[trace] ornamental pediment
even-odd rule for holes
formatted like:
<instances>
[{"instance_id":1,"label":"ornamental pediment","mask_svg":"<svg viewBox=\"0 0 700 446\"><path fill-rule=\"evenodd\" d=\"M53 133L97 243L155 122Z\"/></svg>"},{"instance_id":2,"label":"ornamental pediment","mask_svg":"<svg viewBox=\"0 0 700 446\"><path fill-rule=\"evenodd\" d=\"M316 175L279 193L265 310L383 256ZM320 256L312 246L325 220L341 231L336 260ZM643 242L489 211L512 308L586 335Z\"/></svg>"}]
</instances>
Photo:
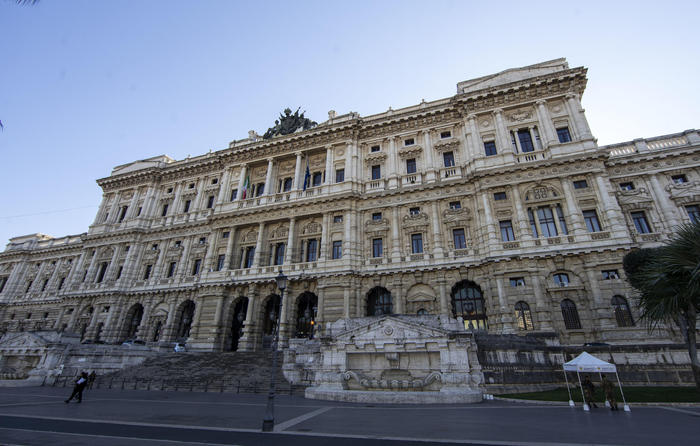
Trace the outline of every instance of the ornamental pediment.
<instances>
[{"instance_id":1,"label":"ornamental pediment","mask_svg":"<svg viewBox=\"0 0 700 446\"><path fill-rule=\"evenodd\" d=\"M380 162L386 159L388 155L384 152L372 152L374 153L370 153L365 156L365 162L369 163L372 162Z\"/></svg>"},{"instance_id":2,"label":"ornamental pediment","mask_svg":"<svg viewBox=\"0 0 700 446\"><path fill-rule=\"evenodd\" d=\"M0 343L0 350L6 349L17 348L29 349L42 348L46 347L47 344L45 340L39 336L28 332L21 332L23 333L9 334L4 337Z\"/></svg>"},{"instance_id":3,"label":"ornamental pediment","mask_svg":"<svg viewBox=\"0 0 700 446\"><path fill-rule=\"evenodd\" d=\"M322 225L317 222L312 221L303 227L302 232L303 235L313 234L320 233L322 230Z\"/></svg>"},{"instance_id":4,"label":"ornamental pediment","mask_svg":"<svg viewBox=\"0 0 700 446\"><path fill-rule=\"evenodd\" d=\"M269 235L270 240L271 239L276 239L283 238L287 237L288 233L288 228L285 226L278 226L271 231Z\"/></svg>"},{"instance_id":5,"label":"ornamental pediment","mask_svg":"<svg viewBox=\"0 0 700 446\"><path fill-rule=\"evenodd\" d=\"M443 141L439 141L434 144L434 149L441 152L446 151L453 151L458 149L459 145L459 141L455 139L450 139L452 140Z\"/></svg>"},{"instance_id":6,"label":"ornamental pediment","mask_svg":"<svg viewBox=\"0 0 700 446\"><path fill-rule=\"evenodd\" d=\"M506 116L510 122L515 122L517 123L533 119L533 109L520 109L522 110L517 110L507 114Z\"/></svg>"},{"instance_id":7,"label":"ornamental pediment","mask_svg":"<svg viewBox=\"0 0 700 446\"><path fill-rule=\"evenodd\" d=\"M666 189L669 193L671 199L681 204L696 202L700 201L700 182L696 181L677 184L676 182L666 186Z\"/></svg>"},{"instance_id":8,"label":"ornamental pediment","mask_svg":"<svg viewBox=\"0 0 700 446\"><path fill-rule=\"evenodd\" d=\"M420 213L413 215L407 215L403 217L402 222L402 227L406 228L410 227L423 226L428 226L428 218L427 214Z\"/></svg>"},{"instance_id":9,"label":"ornamental pediment","mask_svg":"<svg viewBox=\"0 0 700 446\"><path fill-rule=\"evenodd\" d=\"M442 212L443 218L443 222L447 224L452 224L456 223L463 224L472 219L471 209L467 208L462 208L458 209L448 209Z\"/></svg>"},{"instance_id":10,"label":"ornamental pediment","mask_svg":"<svg viewBox=\"0 0 700 446\"><path fill-rule=\"evenodd\" d=\"M422 150L422 146L413 144L409 146L401 147L398 152L399 156L401 157L405 157L414 156L421 153L423 149Z\"/></svg>"},{"instance_id":11,"label":"ornamental pediment","mask_svg":"<svg viewBox=\"0 0 700 446\"><path fill-rule=\"evenodd\" d=\"M647 189L645 187L632 190L622 190L616 191L617 200L621 207L626 208L638 208L642 207L645 208L650 207L653 201Z\"/></svg>"},{"instance_id":12,"label":"ornamental pediment","mask_svg":"<svg viewBox=\"0 0 700 446\"><path fill-rule=\"evenodd\" d=\"M365 227L369 230L383 229L384 227L388 227L388 220L383 218L377 220L371 219L366 221L365 223Z\"/></svg>"},{"instance_id":13,"label":"ornamental pediment","mask_svg":"<svg viewBox=\"0 0 700 446\"><path fill-rule=\"evenodd\" d=\"M354 327L347 331L339 333L336 337L337 342L344 343L353 343L357 345L372 344L387 344L413 342L425 342L426 338L446 338L448 335L448 331L437 327L433 327L410 321L394 316L382 316L377 319L369 318L367 322Z\"/></svg>"}]
</instances>

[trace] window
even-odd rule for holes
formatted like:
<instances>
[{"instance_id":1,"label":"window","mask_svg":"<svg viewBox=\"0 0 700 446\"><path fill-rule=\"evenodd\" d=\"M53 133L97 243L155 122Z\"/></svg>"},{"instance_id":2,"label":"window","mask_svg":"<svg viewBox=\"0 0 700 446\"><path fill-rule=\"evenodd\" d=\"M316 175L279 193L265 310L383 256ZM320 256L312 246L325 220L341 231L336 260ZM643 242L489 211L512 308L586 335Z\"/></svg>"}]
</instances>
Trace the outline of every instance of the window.
<instances>
[{"instance_id":1,"label":"window","mask_svg":"<svg viewBox=\"0 0 700 446\"><path fill-rule=\"evenodd\" d=\"M82 279L82 282L85 282L87 276L88 270L89 269L85 269L84 272Z\"/></svg>"},{"instance_id":2,"label":"window","mask_svg":"<svg viewBox=\"0 0 700 446\"><path fill-rule=\"evenodd\" d=\"M59 281L58 287L58 291L62 289L65 282L65 277L61 277ZM0 292L2 292L2 288L4 287L4 282L5 284L4 280L1 284L0 282Z\"/></svg>"},{"instance_id":3,"label":"window","mask_svg":"<svg viewBox=\"0 0 700 446\"><path fill-rule=\"evenodd\" d=\"M461 202L459 201L451 201L453 202L449 202L449 207L452 211L453 210L461 209Z\"/></svg>"},{"instance_id":4,"label":"window","mask_svg":"<svg viewBox=\"0 0 700 446\"><path fill-rule=\"evenodd\" d=\"M528 304L524 301L520 301L514 306L515 312L515 316L519 330L534 330L534 326L532 320L530 308Z\"/></svg>"},{"instance_id":5,"label":"window","mask_svg":"<svg viewBox=\"0 0 700 446\"><path fill-rule=\"evenodd\" d=\"M465 327L470 330L477 329L487 329L487 318L485 308L485 303L481 289L475 283L468 281L461 281L452 288L451 295L452 310L454 317L462 317Z\"/></svg>"},{"instance_id":6,"label":"window","mask_svg":"<svg viewBox=\"0 0 700 446\"><path fill-rule=\"evenodd\" d=\"M43 315L43 319L47 319L49 315L48 311L47 313L46 311ZM108 306L107 308L109 308Z\"/></svg>"},{"instance_id":7,"label":"window","mask_svg":"<svg viewBox=\"0 0 700 446\"><path fill-rule=\"evenodd\" d=\"M195 185L194 183L190 183L188 186L189 189L194 189Z\"/></svg>"},{"instance_id":8,"label":"window","mask_svg":"<svg viewBox=\"0 0 700 446\"><path fill-rule=\"evenodd\" d=\"M411 174L416 173L416 162L415 158L411 158L406 160L406 170L407 174Z\"/></svg>"},{"instance_id":9,"label":"window","mask_svg":"<svg viewBox=\"0 0 700 446\"><path fill-rule=\"evenodd\" d=\"M466 244L465 231L462 227L458 229L453 229L453 234L454 248L457 249L466 249Z\"/></svg>"},{"instance_id":10,"label":"window","mask_svg":"<svg viewBox=\"0 0 700 446\"><path fill-rule=\"evenodd\" d=\"M570 284L568 274L564 273L557 273L553 275L553 278L555 285L562 287L566 287Z\"/></svg>"},{"instance_id":11,"label":"window","mask_svg":"<svg viewBox=\"0 0 700 446\"><path fill-rule=\"evenodd\" d=\"M286 192L291 190L292 189L293 179L291 178L285 178L283 184L283 191Z\"/></svg>"},{"instance_id":12,"label":"window","mask_svg":"<svg viewBox=\"0 0 700 446\"><path fill-rule=\"evenodd\" d=\"M244 268L250 268L253 266L255 251L255 247L251 246L246 248L245 251L244 264Z\"/></svg>"},{"instance_id":13,"label":"window","mask_svg":"<svg viewBox=\"0 0 700 446\"><path fill-rule=\"evenodd\" d=\"M451 135L451 131L442 131L440 134L440 138L443 139L449 138L453 135Z\"/></svg>"},{"instance_id":14,"label":"window","mask_svg":"<svg viewBox=\"0 0 700 446\"><path fill-rule=\"evenodd\" d=\"M222 238L225 239L229 238L230 236L230 232L228 231L224 231L222 234Z\"/></svg>"},{"instance_id":15,"label":"window","mask_svg":"<svg viewBox=\"0 0 700 446\"><path fill-rule=\"evenodd\" d=\"M332 246L332 259L338 259L342 258L342 241L333 241Z\"/></svg>"},{"instance_id":16,"label":"window","mask_svg":"<svg viewBox=\"0 0 700 446\"><path fill-rule=\"evenodd\" d=\"M158 244L152 244L151 249L153 251L159 250L158 249Z\"/></svg>"},{"instance_id":17,"label":"window","mask_svg":"<svg viewBox=\"0 0 700 446\"><path fill-rule=\"evenodd\" d=\"M206 243L206 237L200 237L198 241L199 245L204 244Z\"/></svg>"},{"instance_id":18,"label":"window","mask_svg":"<svg viewBox=\"0 0 700 446\"><path fill-rule=\"evenodd\" d=\"M42 292L45 291L49 281L48 279L45 279L43 282L41 290Z\"/></svg>"},{"instance_id":19,"label":"window","mask_svg":"<svg viewBox=\"0 0 700 446\"><path fill-rule=\"evenodd\" d=\"M194 276L199 274L202 260L200 259L195 259L192 270L192 275Z\"/></svg>"},{"instance_id":20,"label":"window","mask_svg":"<svg viewBox=\"0 0 700 446\"><path fill-rule=\"evenodd\" d=\"M414 145L415 143L414 138L407 138L409 139L404 140L404 145L407 146Z\"/></svg>"},{"instance_id":21,"label":"window","mask_svg":"<svg viewBox=\"0 0 700 446\"><path fill-rule=\"evenodd\" d=\"M618 295L612 297L611 303L617 323L618 327L630 327L634 326L634 321L627 301L625 297Z\"/></svg>"},{"instance_id":22,"label":"window","mask_svg":"<svg viewBox=\"0 0 700 446\"><path fill-rule=\"evenodd\" d=\"M173 277L174 274L176 269L176 262L170 262L168 268L166 276L167 278Z\"/></svg>"},{"instance_id":23,"label":"window","mask_svg":"<svg viewBox=\"0 0 700 446\"><path fill-rule=\"evenodd\" d=\"M560 205L561 204L556 204L556 206L555 207L561 231L564 235L568 235L568 230L564 216L563 211Z\"/></svg>"},{"instance_id":24,"label":"window","mask_svg":"<svg viewBox=\"0 0 700 446\"><path fill-rule=\"evenodd\" d=\"M230 201L234 201L236 199L237 195L237 189L232 189L231 192L230 197Z\"/></svg>"},{"instance_id":25,"label":"window","mask_svg":"<svg viewBox=\"0 0 700 446\"><path fill-rule=\"evenodd\" d=\"M336 215L334 216L333 217L333 223L342 223L343 221L343 216L341 215Z\"/></svg>"},{"instance_id":26,"label":"window","mask_svg":"<svg viewBox=\"0 0 700 446\"><path fill-rule=\"evenodd\" d=\"M162 208L161 216L163 216L163 217L167 215L168 208L168 204L164 204Z\"/></svg>"},{"instance_id":27,"label":"window","mask_svg":"<svg viewBox=\"0 0 700 446\"><path fill-rule=\"evenodd\" d=\"M449 151L451 152L447 152L443 153L443 155L444 167L449 168L447 167L452 167L455 165L454 156L453 152Z\"/></svg>"},{"instance_id":28,"label":"window","mask_svg":"<svg viewBox=\"0 0 700 446\"><path fill-rule=\"evenodd\" d=\"M285 247L285 243L277 243L275 247L275 250L274 265L281 265L284 263Z\"/></svg>"},{"instance_id":29,"label":"window","mask_svg":"<svg viewBox=\"0 0 700 446\"><path fill-rule=\"evenodd\" d=\"M142 211L142 207L138 207L136 215L137 217L141 215Z\"/></svg>"},{"instance_id":30,"label":"window","mask_svg":"<svg viewBox=\"0 0 700 446\"><path fill-rule=\"evenodd\" d=\"M376 238L372 240L372 256L375 258L382 257L383 255L383 242L382 238Z\"/></svg>"},{"instance_id":31,"label":"window","mask_svg":"<svg viewBox=\"0 0 700 446\"><path fill-rule=\"evenodd\" d=\"M31 288L33 284L33 281L30 280L27 285L26 290L25 288L25 293L28 293Z\"/></svg>"},{"instance_id":32,"label":"window","mask_svg":"<svg viewBox=\"0 0 700 446\"><path fill-rule=\"evenodd\" d=\"M213 185L218 184L218 180L219 179L215 178L211 180L211 184Z\"/></svg>"},{"instance_id":33,"label":"window","mask_svg":"<svg viewBox=\"0 0 700 446\"><path fill-rule=\"evenodd\" d=\"M122 222L124 219L126 215L128 208L128 206L122 206L120 210L120 213L118 218L118 222Z\"/></svg>"},{"instance_id":34,"label":"window","mask_svg":"<svg viewBox=\"0 0 700 446\"><path fill-rule=\"evenodd\" d=\"M191 200L186 200L184 204L183 211L184 213L189 212L190 207L191 203Z\"/></svg>"},{"instance_id":35,"label":"window","mask_svg":"<svg viewBox=\"0 0 700 446\"><path fill-rule=\"evenodd\" d=\"M214 203L214 198L216 198L212 195L211 194L208 198L207 204L207 208L210 209L213 207Z\"/></svg>"},{"instance_id":36,"label":"window","mask_svg":"<svg viewBox=\"0 0 700 446\"><path fill-rule=\"evenodd\" d=\"M511 288L512 287L516 287L525 286L525 282L523 277L514 277L509 279Z\"/></svg>"},{"instance_id":37,"label":"window","mask_svg":"<svg viewBox=\"0 0 700 446\"><path fill-rule=\"evenodd\" d=\"M685 206L686 211L692 223L696 223L700 221L700 206L696 205L687 205L689 206Z\"/></svg>"},{"instance_id":38,"label":"window","mask_svg":"<svg viewBox=\"0 0 700 446\"><path fill-rule=\"evenodd\" d=\"M562 143L570 142L571 138L570 133L568 127L562 127L556 129L557 134L559 142Z\"/></svg>"},{"instance_id":39,"label":"window","mask_svg":"<svg viewBox=\"0 0 700 446\"><path fill-rule=\"evenodd\" d=\"M255 196L258 197L262 195L264 193L265 185L264 183L258 183L255 187Z\"/></svg>"},{"instance_id":40,"label":"window","mask_svg":"<svg viewBox=\"0 0 700 446\"><path fill-rule=\"evenodd\" d=\"M529 222L532 231L532 235L535 239L539 237L538 229L535 221L534 214L531 208L528 208L527 210Z\"/></svg>"},{"instance_id":41,"label":"window","mask_svg":"<svg viewBox=\"0 0 700 446\"><path fill-rule=\"evenodd\" d=\"M575 189L583 189L588 188L588 185L586 180L575 180L577 181L573 181L574 190Z\"/></svg>"},{"instance_id":42,"label":"window","mask_svg":"<svg viewBox=\"0 0 700 446\"><path fill-rule=\"evenodd\" d=\"M409 214L415 216L420 214L420 207L413 207L409 209Z\"/></svg>"},{"instance_id":43,"label":"window","mask_svg":"<svg viewBox=\"0 0 700 446\"><path fill-rule=\"evenodd\" d=\"M107 262L102 262L99 267L96 283L101 283L103 280L108 266ZM42 287L42 292L44 289L44 288L43 289ZM45 287L46 283L44 286Z\"/></svg>"},{"instance_id":44,"label":"window","mask_svg":"<svg viewBox=\"0 0 700 446\"><path fill-rule=\"evenodd\" d=\"M149 264L147 265L146 265L144 273L143 280L148 280L150 277L152 270L153 265Z\"/></svg>"},{"instance_id":45,"label":"window","mask_svg":"<svg viewBox=\"0 0 700 446\"><path fill-rule=\"evenodd\" d=\"M626 191L634 190L635 188L634 184L631 182L624 182L619 184L620 189Z\"/></svg>"},{"instance_id":46,"label":"window","mask_svg":"<svg viewBox=\"0 0 700 446\"><path fill-rule=\"evenodd\" d=\"M520 143L520 147L522 152L530 152L534 151L534 147L531 135L529 129L521 129L517 131L518 139Z\"/></svg>"},{"instance_id":47,"label":"window","mask_svg":"<svg viewBox=\"0 0 700 446\"><path fill-rule=\"evenodd\" d=\"M315 186L320 186L322 183L322 179L323 177L321 172L315 172L312 177L312 186L317 187Z\"/></svg>"},{"instance_id":48,"label":"window","mask_svg":"<svg viewBox=\"0 0 700 446\"><path fill-rule=\"evenodd\" d=\"M557 229L554 220L553 214L551 208L548 206L544 206L537 209L537 214L539 222L539 226L543 236L546 237L554 237L558 235Z\"/></svg>"},{"instance_id":49,"label":"window","mask_svg":"<svg viewBox=\"0 0 700 446\"><path fill-rule=\"evenodd\" d=\"M377 221L382 220L382 214L381 212L377 212L372 214L372 219L373 221Z\"/></svg>"},{"instance_id":50,"label":"window","mask_svg":"<svg viewBox=\"0 0 700 446\"><path fill-rule=\"evenodd\" d=\"M619 279L619 275L617 270L603 270L602 273L602 280L606 280Z\"/></svg>"},{"instance_id":51,"label":"window","mask_svg":"<svg viewBox=\"0 0 700 446\"><path fill-rule=\"evenodd\" d=\"M168 187L170 188L167 188L167 193L169 194L173 192L173 188L172 187Z\"/></svg>"},{"instance_id":52,"label":"window","mask_svg":"<svg viewBox=\"0 0 700 446\"><path fill-rule=\"evenodd\" d=\"M107 212L104 217L103 222L106 222L108 220L109 214L108 212Z\"/></svg>"},{"instance_id":53,"label":"window","mask_svg":"<svg viewBox=\"0 0 700 446\"><path fill-rule=\"evenodd\" d=\"M506 200L507 198L506 192L497 192L495 193L494 194L494 200L497 201Z\"/></svg>"},{"instance_id":54,"label":"window","mask_svg":"<svg viewBox=\"0 0 700 446\"><path fill-rule=\"evenodd\" d=\"M224 268L225 258L226 257L225 254L219 254L217 258L217 262L216 266L215 271L220 271Z\"/></svg>"},{"instance_id":55,"label":"window","mask_svg":"<svg viewBox=\"0 0 700 446\"><path fill-rule=\"evenodd\" d=\"M598 219L596 210L584 210L583 215L584 219L588 232L601 232L601 227Z\"/></svg>"},{"instance_id":56,"label":"window","mask_svg":"<svg viewBox=\"0 0 700 446\"><path fill-rule=\"evenodd\" d=\"M181 246L182 242L179 240L177 241L175 241L174 246L175 248L179 248Z\"/></svg>"},{"instance_id":57,"label":"window","mask_svg":"<svg viewBox=\"0 0 700 446\"><path fill-rule=\"evenodd\" d=\"M411 239L412 253L414 254L418 254L423 253L423 247L422 234L418 233L420 234L413 234L411 235Z\"/></svg>"},{"instance_id":58,"label":"window","mask_svg":"<svg viewBox=\"0 0 700 446\"><path fill-rule=\"evenodd\" d=\"M492 156L497 154L496 146L495 141L484 141L484 145L485 155L488 156Z\"/></svg>"},{"instance_id":59,"label":"window","mask_svg":"<svg viewBox=\"0 0 700 446\"><path fill-rule=\"evenodd\" d=\"M119 266L115 279L119 279L121 277L123 270L123 266ZM60 285L62 286L62 282ZM60 290L60 287L59 288Z\"/></svg>"},{"instance_id":60,"label":"window","mask_svg":"<svg viewBox=\"0 0 700 446\"><path fill-rule=\"evenodd\" d=\"M504 220L499 222L500 231L501 233L501 237L502 241L506 242L507 241L511 241L515 240L512 224L511 220Z\"/></svg>"},{"instance_id":61,"label":"window","mask_svg":"<svg viewBox=\"0 0 700 446\"><path fill-rule=\"evenodd\" d=\"M685 174L680 174L678 175L674 175L671 177L674 184L681 184L689 182Z\"/></svg>"},{"instance_id":62,"label":"window","mask_svg":"<svg viewBox=\"0 0 700 446\"><path fill-rule=\"evenodd\" d=\"M373 165L371 168L371 179L373 180L377 180L381 178L381 166L379 165Z\"/></svg>"},{"instance_id":63,"label":"window","mask_svg":"<svg viewBox=\"0 0 700 446\"><path fill-rule=\"evenodd\" d=\"M317 260L318 250L318 240L316 239L310 239L307 242L306 262L313 262Z\"/></svg>"},{"instance_id":64,"label":"window","mask_svg":"<svg viewBox=\"0 0 700 446\"><path fill-rule=\"evenodd\" d=\"M645 211L637 211L630 214L636 229L639 234L643 234L652 232L645 215Z\"/></svg>"},{"instance_id":65,"label":"window","mask_svg":"<svg viewBox=\"0 0 700 446\"><path fill-rule=\"evenodd\" d=\"M344 169L336 169L335 176L335 182L338 183L344 182Z\"/></svg>"},{"instance_id":66,"label":"window","mask_svg":"<svg viewBox=\"0 0 700 446\"><path fill-rule=\"evenodd\" d=\"M575 303L568 299L566 299L561 302L560 306L566 329L581 329L581 325L577 309Z\"/></svg>"},{"instance_id":67,"label":"window","mask_svg":"<svg viewBox=\"0 0 700 446\"><path fill-rule=\"evenodd\" d=\"M392 305L392 297L387 289L380 287L375 287L367 294L367 316L380 316L386 314L392 314L393 310Z\"/></svg>"},{"instance_id":68,"label":"window","mask_svg":"<svg viewBox=\"0 0 700 446\"><path fill-rule=\"evenodd\" d=\"M370 151L373 152L379 152L380 150L380 146L378 145L373 145L375 146L371 146Z\"/></svg>"}]
</instances>

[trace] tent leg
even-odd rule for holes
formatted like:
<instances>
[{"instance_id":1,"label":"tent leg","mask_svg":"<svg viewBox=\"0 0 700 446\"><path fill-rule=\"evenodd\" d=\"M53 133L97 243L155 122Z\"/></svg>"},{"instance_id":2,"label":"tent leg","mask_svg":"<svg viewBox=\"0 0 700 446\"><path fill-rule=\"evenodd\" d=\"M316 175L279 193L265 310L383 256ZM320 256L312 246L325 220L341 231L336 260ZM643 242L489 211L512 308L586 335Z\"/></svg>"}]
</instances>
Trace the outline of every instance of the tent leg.
<instances>
[{"instance_id":1,"label":"tent leg","mask_svg":"<svg viewBox=\"0 0 700 446\"><path fill-rule=\"evenodd\" d=\"M578 370L577 372L577 375L582 396L583 402L583 410L586 411L590 411L590 409L585 398L580 378L580 374Z\"/></svg>"},{"instance_id":2,"label":"tent leg","mask_svg":"<svg viewBox=\"0 0 700 446\"><path fill-rule=\"evenodd\" d=\"M605 400L605 406L606 408L610 408L611 407L610 403L606 397ZM603 373L599 372L599 379L602 386L602 374Z\"/></svg>"},{"instance_id":3,"label":"tent leg","mask_svg":"<svg viewBox=\"0 0 700 446\"><path fill-rule=\"evenodd\" d=\"M571 407L575 407L575 405L572 398L570 389L567 376L566 370L564 370L565 379L567 387L567 389L569 397L569 406Z\"/></svg>"},{"instance_id":4,"label":"tent leg","mask_svg":"<svg viewBox=\"0 0 700 446\"><path fill-rule=\"evenodd\" d=\"M616 376L623 400L624 407L624 411L627 412L631 412L631 410L629 406L626 402L623 390L619 379L619 375L617 371L616 372Z\"/></svg>"}]
</instances>

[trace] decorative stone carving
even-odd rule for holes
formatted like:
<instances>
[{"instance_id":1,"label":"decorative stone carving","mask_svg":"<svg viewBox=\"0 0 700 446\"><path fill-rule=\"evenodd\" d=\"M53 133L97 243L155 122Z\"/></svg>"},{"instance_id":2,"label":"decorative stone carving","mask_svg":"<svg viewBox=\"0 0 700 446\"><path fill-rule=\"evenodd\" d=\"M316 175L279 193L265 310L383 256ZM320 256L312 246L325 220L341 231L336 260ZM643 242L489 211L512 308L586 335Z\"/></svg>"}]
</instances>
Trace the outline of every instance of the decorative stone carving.
<instances>
[{"instance_id":1,"label":"decorative stone carving","mask_svg":"<svg viewBox=\"0 0 700 446\"><path fill-rule=\"evenodd\" d=\"M623 210L640 209L650 209L653 205L653 201L649 193L646 188L638 188L631 190L619 190L615 192L618 202Z\"/></svg>"},{"instance_id":2,"label":"decorative stone carving","mask_svg":"<svg viewBox=\"0 0 700 446\"><path fill-rule=\"evenodd\" d=\"M532 119L532 110L527 109L529 110L521 110L513 112L507 115L508 120L512 122L521 122Z\"/></svg>"},{"instance_id":3,"label":"decorative stone carving","mask_svg":"<svg viewBox=\"0 0 700 446\"><path fill-rule=\"evenodd\" d=\"M429 219L427 214L421 212L417 214L413 215L412 214L406 215L402 218L402 227L408 229L406 228L424 227L428 227Z\"/></svg>"}]
</instances>

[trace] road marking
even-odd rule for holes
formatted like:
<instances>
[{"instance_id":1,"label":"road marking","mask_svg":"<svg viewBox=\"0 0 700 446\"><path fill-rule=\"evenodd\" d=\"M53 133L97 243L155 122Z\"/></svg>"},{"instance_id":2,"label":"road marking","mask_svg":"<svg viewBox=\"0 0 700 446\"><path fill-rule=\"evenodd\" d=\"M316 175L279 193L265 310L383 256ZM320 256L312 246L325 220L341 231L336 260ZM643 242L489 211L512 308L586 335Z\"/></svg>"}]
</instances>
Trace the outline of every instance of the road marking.
<instances>
[{"instance_id":1,"label":"road marking","mask_svg":"<svg viewBox=\"0 0 700 446\"><path fill-rule=\"evenodd\" d=\"M281 423L275 425L274 430L276 432L284 431L286 429L297 424L315 417L334 408L332 407L324 407L308 413L291 419Z\"/></svg>"},{"instance_id":2,"label":"road marking","mask_svg":"<svg viewBox=\"0 0 700 446\"><path fill-rule=\"evenodd\" d=\"M700 412L696 412L672 407L658 406L661 408L666 410L678 412L688 414L693 416L700 417Z\"/></svg>"},{"instance_id":3,"label":"road marking","mask_svg":"<svg viewBox=\"0 0 700 446\"><path fill-rule=\"evenodd\" d=\"M106 435L86 434L66 432L20 428L0 428L0 430L23 431L36 433L39 432L49 434L64 435L68 435L82 437L108 438L113 439L142 441L148 441L165 443L184 444L188 444L207 446L241 446L234 444L206 443L189 441L185 442L143 437L134 437L114 436ZM13 446L13 445L3 444L5 446ZM15 446L27 446L25 445L14 445Z\"/></svg>"}]
</instances>

